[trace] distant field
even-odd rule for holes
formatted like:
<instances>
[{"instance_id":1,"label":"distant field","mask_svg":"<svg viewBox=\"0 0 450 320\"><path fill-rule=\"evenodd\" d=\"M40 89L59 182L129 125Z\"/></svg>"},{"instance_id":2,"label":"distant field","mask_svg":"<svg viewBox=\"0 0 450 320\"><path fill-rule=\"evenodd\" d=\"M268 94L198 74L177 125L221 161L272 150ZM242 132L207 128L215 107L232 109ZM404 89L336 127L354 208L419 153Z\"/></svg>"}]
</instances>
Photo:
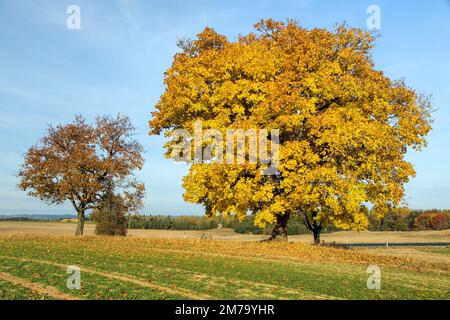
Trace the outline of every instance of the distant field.
<instances>
[{"instance_id":1,"label":"distant field","mask_svg":"<svg viewBox=\"0 0 450 320\"><path fill-rule=\"evenodd\" d=\"M426 231L404 232L361 232L347 231L324 234L320 237L326 242L349 243L385 243L387 239L391 243L397 242L402 243L419 243L450 242L450 230L444 230L442 231ZM204 233L214 240L225 240L256 241L265 239L268 236L260 235L245 235L236 233L231 229L202 231L156 230L147 230L138 229L134 230L129 230L129 236L135 238L146 238L189 239L200 239ZM68 222L10 222L0 221L0 235L10 234L69 235L73 235L76 227L74 223ZM312 241L312 236L308 234L303 235L290 236L289 240L294 242L309 243ZM95 224L89 223L85 225L85 235L94 235Z\"/></svg>"},{"instance_id":2,"label":"distant field","mask_svg":"<svg viewBox=\"0 0 450 320\"><path fill-rule=\"evenodd\" d=\"M422 248L419 250L428 253L432 253L446 255L450 255L450 247L445 247L447 248Z\"/></svg>"},{"instance_id":3,"label":"distant field","mask_svg":"<svg viewBox=\"0 0 450 320\"><path fill-rule=\"evenodd\" d=\"M187 239L146 239L134 237L123 238L26 235L1 235L0 240L0 299L208 299L450 299L450 264L444 260L429 261L421 259L373 254L361 251L317 247L300 243L287 244L234 241L218 241ZM381 269L381 290L369 290L366 285L368 275L365 271L369 265L378 265ZM68 265L75 265L81 268L81 290L71 290L66 287ZM427 253L422 254L445 256L439 253Z\"/></svg>"}]
</instances>

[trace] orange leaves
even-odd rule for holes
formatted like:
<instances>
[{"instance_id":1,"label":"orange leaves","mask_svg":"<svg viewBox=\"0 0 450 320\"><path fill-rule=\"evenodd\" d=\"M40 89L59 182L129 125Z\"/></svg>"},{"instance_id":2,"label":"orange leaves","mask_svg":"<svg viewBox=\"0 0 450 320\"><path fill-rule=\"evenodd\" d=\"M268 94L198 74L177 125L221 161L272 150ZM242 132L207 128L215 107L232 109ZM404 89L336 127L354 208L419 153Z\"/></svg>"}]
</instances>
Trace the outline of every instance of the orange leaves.
<instances>
[{"instance_id":1,"label":"orange leaves","mask_svg":"<svg viewBox=\"0 0 450 320\"><path fill-rule=\"evenodd\" d=\"M142 146L132 138L134 130L129 118L119 114L115 118L107 116L97 117L95 126L87 124L84 118L78 115L73 123L49 128L46 136L42 138L40 144L31 147L25 157L24 163L19 174L21 180L19 187L30 195L51 203L61 203L67 200L71 201L76 210L80 212L94 208L101 197L108 188L114 188L116 192L123 194L129 208L139 207L144 190L144 185L132 178L133 170L141 169L143 165Z\"/></svg>"}]
</instances>

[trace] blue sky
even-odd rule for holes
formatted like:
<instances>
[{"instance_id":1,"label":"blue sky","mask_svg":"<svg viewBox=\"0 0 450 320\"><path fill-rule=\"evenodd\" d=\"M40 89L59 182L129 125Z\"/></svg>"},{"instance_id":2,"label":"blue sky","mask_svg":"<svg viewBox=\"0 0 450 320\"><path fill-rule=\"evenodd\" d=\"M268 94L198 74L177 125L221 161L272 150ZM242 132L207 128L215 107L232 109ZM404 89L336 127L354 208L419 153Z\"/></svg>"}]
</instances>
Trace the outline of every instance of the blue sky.
<instances>
[{"instance_id":1,"label":"blue sky","mask_svg":"<svg viewBox=\"0 0 450 320\"><path fill-rule=\"evenodd\" d=\"M154 105L163 91L163 73L168 68L177 49L176 42L179 37L193 37L207 25L234 40L238 34L248 33L260 18L297 19L303 26L331 28L335 23L346 21L351 26L366 28L367 6L374 4L381 8L381 37L374 52L375 65L393 79L404 78L408 84L422 93L431 94L436 108L434 130L429 137L429 146L422 153L409 153L408 158L415 166L418 176L408 184L405 200L411 208L450 208L450 4L450 0L422 1L317 1L313 0L277 1L205 1L80 1L42 1L0 0L0 214L29 213L72 213L70 205L50 208L15 188L18 181L16 175L26 149L38 141L48 124L66 123L72 120L75 114L82 114L91 120L99 114L120 112L130 116L137 129L139 140L145 148L146 166L139 176L148 186L144 212L154 214L203 214L202 207L185 203L182 198L181 179L188 169L163 157L163 137L148 136L148 121ZM81 8L81 30L66 29L67 7L73 3Z\"/></svg>"}]
</instances>

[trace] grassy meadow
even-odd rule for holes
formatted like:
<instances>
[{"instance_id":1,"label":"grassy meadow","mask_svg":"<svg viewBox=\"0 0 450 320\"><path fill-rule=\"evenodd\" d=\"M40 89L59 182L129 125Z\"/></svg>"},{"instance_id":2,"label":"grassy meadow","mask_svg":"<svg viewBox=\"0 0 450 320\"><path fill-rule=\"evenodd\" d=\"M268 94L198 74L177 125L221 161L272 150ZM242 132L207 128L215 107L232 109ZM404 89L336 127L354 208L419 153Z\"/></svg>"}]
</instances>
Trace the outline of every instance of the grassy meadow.
<instances>
[{"instance_id":1,"label":"grassy meadow","mask_svg":"<svg viewBox=\"0 0 450 320\"><path fill-rule=\"evenodd\" d=\"M88 236L78 237L63 235L54 236L36 235L1 235L0 240L0 299L450 299L450 265L446 259L429 262L408 257L382 255L364 251L319 247L301 243L271 243L243 241L224 241L189 239L169 239L117 238ZM369 290L366 283L369 276L366 272L368 265L378 265L381 269L381 290ZM70 264L81 268L81 289L68 289L66 284L68 276L67 268ZM430 248L421 253L448 258L449 248Z\"/></svg>"}]
</instances>

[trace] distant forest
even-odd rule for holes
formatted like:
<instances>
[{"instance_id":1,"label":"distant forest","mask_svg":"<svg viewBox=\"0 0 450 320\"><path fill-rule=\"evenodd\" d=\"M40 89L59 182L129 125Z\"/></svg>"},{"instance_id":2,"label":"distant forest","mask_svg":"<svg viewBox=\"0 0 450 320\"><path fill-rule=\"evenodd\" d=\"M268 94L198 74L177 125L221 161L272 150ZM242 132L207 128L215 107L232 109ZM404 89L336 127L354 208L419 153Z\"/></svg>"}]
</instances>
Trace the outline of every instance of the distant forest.
<instances>
[{"instance_id":1,"label":"distant forest","mask_svg":"<svg viewBox=\"0 0 450 320\"><path fill-rule=\"evenodd\" d=\"M254 225L253 216L248 216L242 222L234 218L195 216L190 216L184 215L180 216L162 215L130 215L128 218L129 229L185 230L206 230L215 229L220 227L234 229L237 233L246 234L270 234L273 228L273 225L267 225L266 228L259 228ZM411 210L407 208L397 208L392 210L380 220L369 215L369 231L405 231L428 230L442 230L450 228L450 210L440 210L436 209L428 210ZM35 215L16 215L0 216L0 221L61 221L67 219L76 219L76 215ZM308 234L309 230L305 226L302 218L293 216L290 220L288 226L288 234L293 235ZM328 232L341 231L333 225L328 225L324 232Z\"/></svg>"},{"instance_id":2,"label":"distant forest","mask_svg":"<svg viewBox=\"0 0 450 320\"><path fill-rule=\"evenodd\" d=\"M0 213L0 221L60 221L66 219L76 219L77 217L76 215L70 214L60 215L62 214L23 214L5 215L1 215Z\"/></svg>"},{"instance_id":3,"label":"distant forest","mask_svg":"<svg viewBox=\"0 0 450 320\"><path fill-rule=\"evenodd\" d=\"M252 216L248 216L242 221L233 218L215 217L210 218L203 216L142 216L138 215L129 217L129 227L133 229L194 230L205 230L218 228L220 224L223 228L233 228L237 233L248 234L270 234L273 228L272 224L263 229L259 228L254 225ZM405 231L428 230L442 230L450 228L450 210L440 210L436 209L428 210L411 210L407 208L395 208L388 213L380 220L370 215L368 231ZM288 223L288 234L292 235L307 234L311 232L305 226L302 218L293 216ZM341 231L330 223L323 232L328 232Z\"/></svg>"}]
</instances>

